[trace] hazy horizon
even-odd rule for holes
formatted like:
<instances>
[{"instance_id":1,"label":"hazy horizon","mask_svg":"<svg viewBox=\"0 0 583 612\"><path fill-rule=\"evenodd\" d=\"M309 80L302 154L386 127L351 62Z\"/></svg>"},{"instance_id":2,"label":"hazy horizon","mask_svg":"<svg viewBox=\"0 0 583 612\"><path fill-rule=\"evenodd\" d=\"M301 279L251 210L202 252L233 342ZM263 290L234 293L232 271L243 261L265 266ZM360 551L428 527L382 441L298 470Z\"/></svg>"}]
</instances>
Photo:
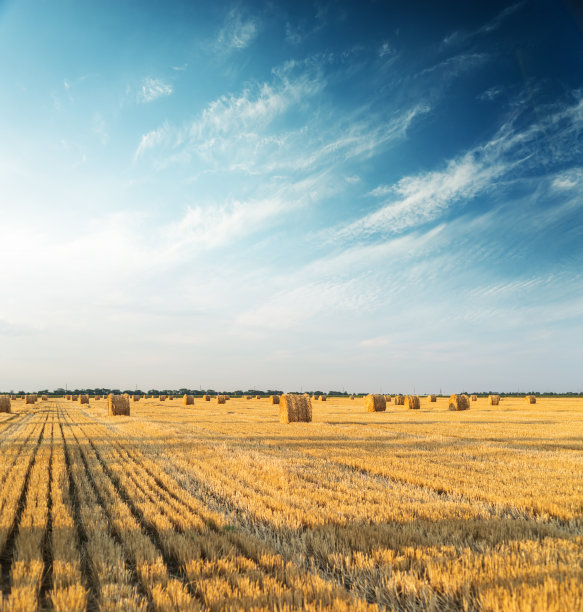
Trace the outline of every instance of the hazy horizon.
<instances>
[{"instance_id":1,"label":"hazy horizon","mask_svg":"<svg viewBox=\"0 0 583 612\"><path fill-rule=\"evenodd\" d=\"M582 392L583 318L583 12L569 1L411 3L401 7L372 2L149 2L141 3L8 0L0 3L0 208L2 227L0 246L0 389L94 388L102 380L118 389L302 389L452 393L463 390Z\"/></svg>"}]
</instances>

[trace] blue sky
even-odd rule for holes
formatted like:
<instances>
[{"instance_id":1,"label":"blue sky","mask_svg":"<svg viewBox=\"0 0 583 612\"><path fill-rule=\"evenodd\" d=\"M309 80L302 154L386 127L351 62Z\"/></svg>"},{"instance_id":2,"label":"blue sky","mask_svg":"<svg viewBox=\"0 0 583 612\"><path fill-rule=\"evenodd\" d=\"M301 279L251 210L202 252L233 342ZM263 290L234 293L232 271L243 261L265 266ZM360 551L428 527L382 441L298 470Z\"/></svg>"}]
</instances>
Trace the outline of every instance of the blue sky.
<instances>
[{"instance_id":1,"label":"blue sky","mask_svg":"<svg viewBox=\"0 0 583 612\"><path fill-rule=\"evenodd\" d=\"M470 390L582 390L583 323L583 13L570 3L526 0L521 2L350 2L40 2L0 1L0 208L2 224L0 247L0 388L110 387L304 388L415 392Z\"/></svg>"}]
</instances>

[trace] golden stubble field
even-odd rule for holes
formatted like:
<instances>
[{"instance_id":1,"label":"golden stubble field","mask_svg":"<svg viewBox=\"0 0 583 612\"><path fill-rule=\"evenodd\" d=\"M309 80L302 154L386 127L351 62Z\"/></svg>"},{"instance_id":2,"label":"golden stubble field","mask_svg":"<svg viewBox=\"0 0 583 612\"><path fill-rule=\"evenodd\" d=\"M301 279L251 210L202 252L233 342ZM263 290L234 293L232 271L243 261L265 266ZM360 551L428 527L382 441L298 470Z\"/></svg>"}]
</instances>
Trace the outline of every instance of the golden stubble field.
<instances>
[{"instance_id":1,"label":"golden stubble field","mask_svg":"<svg viewBox=\"0 0 583 612\"><path fill-rule=\"evenodd\" d=\"M107 417L106 400L91 401L89 407L59 398L25 406L22 400L12 401L12 414L0 414L0 610L119 610L262 609L529 610L583 610L583 399L538 399L537 405L506 398L495 408L481 398L466 412L448 412L445 397L432 404L423 397L418 412L390 404L386 413L365 413L362 399L313 401L313 422L283 425L269 399L232 399L222 406L196 398L194 406L183 406L181 400L131 402L131 416Z\"/></svg>"}]
</instances>

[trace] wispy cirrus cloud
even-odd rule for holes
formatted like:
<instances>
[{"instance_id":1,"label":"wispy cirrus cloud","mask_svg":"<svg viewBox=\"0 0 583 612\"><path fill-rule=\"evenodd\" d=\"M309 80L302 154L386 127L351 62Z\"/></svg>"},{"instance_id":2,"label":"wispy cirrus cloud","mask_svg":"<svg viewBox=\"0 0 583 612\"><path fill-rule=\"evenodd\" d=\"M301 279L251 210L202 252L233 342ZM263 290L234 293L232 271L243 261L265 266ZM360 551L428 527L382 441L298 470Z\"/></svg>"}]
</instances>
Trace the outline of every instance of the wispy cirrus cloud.
<instances>
[{"instance_id":1,"label":"wispy cirrus cloud","mask_svg":"<svg viewBox=\"0 0 583 612\"><path fill-rule=\"evenodd\" d=\"M521 116L516 116L501 127L491 140L449 161L444 168L404 177L393 185L380 185L368 193L375 197L391 196L382 207L336 230L330 240L398 233L406 229L438 218L456 204L463 205L490 189L500 188L499 181L504 177L517 178L516 171L521 168L526 176L531 169L548 163L557 157L556 151L560 150L562 162L568 157L575 159L582 146L575 142L583 124L583 96L576 91L574 104L553 109L543 121L532 121L520 130L516 125ZM554 183L555 187L566 188L578 185L578 169L563 174ZM541 139L549 145L541 147Z\"/></svg>"},{"instance_id":2,"label":"wispy cirrus cloud","mask_svg":"<svg viewBox=\"0 0 583 612\"><path fill-rule=\"evenodd\" d=\"M136 161L145 153L150 150L160 146L169 140L171 132L171 128L166 121L163 125L156 129L142 135L140 142L134 154L134 161Z\"/></svg>"},{"instance_id":3,"label":"wispy cirrus cloud","mask_svg":"<svg viewBox=\"0 0 583 612\"><path fill-rule=\"evenodd\" d=\"M170 96L174 90L172 85L160 79L156 79L151 77L148 77L142 81L137 98L140 103L148 103L160 98Z\"/></svg>"},{"instance_id":4,"label":"wispy cirrus cloud","mask_svg":"<svg viewBox=\"0 0 583 612\"><path fill-rule=\"evenodd\" d=\"M260 20L256 17L247 17L242 13L240 9L234 8L227 15L223 26L218 33L215 43L215 50L224 53L228 53L244 49L252 44L259 32L261 24Z\"/></svg>"},{"instance_id":5,"label":"wispy cirrus cloud","mask_svg":"<svg viewBox=\"0 0 583 612\"><path fill-rule=\"evenodd\" d=\"M483 25L476 29L471 31L458 30L451 33L443 39L443 45L448 46L463 44L476 37L493 32L500 28L504 21L512 15L522 9L526 4L526 0L521 1L507 7L501 11L492 19Z\"/></svg>"}]
</instances>

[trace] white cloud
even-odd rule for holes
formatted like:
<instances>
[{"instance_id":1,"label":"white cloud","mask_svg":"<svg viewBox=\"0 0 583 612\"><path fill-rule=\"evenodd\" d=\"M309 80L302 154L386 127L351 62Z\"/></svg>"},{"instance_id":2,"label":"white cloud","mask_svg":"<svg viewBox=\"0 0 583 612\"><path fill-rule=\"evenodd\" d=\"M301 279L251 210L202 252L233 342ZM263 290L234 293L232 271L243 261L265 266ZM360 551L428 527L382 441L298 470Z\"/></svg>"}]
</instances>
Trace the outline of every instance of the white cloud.
<instances>
[{"instance_id":1,"label":"white cloud","mask_svg":"<svg viewBox=\"0 0 583 612\"><path fill-rule=\"evenodd\" d=\"M168 123L164 123L162 126L150 132L143 134L134 155L134 162L149 149L153 149L168 141L171 131Z\"/></svg>"},{"instance_id":2,"label":"white cloud","mask_svg":"<svg viewBox=\"0 0 583 612\"><path fill-rule=\"evenodd\" d=\"M173 86L159 79L155 79L151 77L147 77L142 83L138 95L138 101L144 103L148 103L162 97L170 96L173 92Z\"/></svg>"},{"instance_id":3,"label":"white cloud","mask_svg":"<svg viewBox=\"0 0 583 612\"><path fill-rule=\"evenodd\" d=\"M484 91L483 93L478 96L478 99L486 101L492 101L499 97L502 92L502 88L498 86L493 86Z\"/></svg>"},{"instance_id":4,"label":"white cloud","mask_svg":"<svg viewBox=\"0 0 583 612\"><path fill-rule=\"evenodd\" d=\"M502 126L491 140L448 162L444 169L426 172L413 176L404 177L392 186L380 185L368 194L375 196L394 195L381 208L337 229L331 236L327 233L329 240L364 237L376 234L397 233L409 228L438 218L455 204L465 204L473 198L491 188L498 187L497 183L501 177L509 175L517 168L532 161L535 154L539 155L538 164L543 160L539 157L550 153L533 146L543 134L553 146L550 154L555 155L555 150L564 150L564 143L569 142L578 131L583 120L583 98L575 98L575 103L570 106L557 109L543 121L534 122L519 131L514 125L518 116ZM567 188L576 184L575 175L571 173L555 180L554 187ZM569 155L576 155L576 148L570 147ZM552 137L549 141L552 128Z\"/></svg>"},{"instance_id":5,"label":"white cloud","mask_svg":"<svg viewBox=\"0 0 583 612\"><path fill-rule=\"evenodd\" d=\"M378 336L373 338L362 340L358 345L365 348L373 348L377 347L386 346L392 342L392 338L388 336Z\"/></svg>"},{"instance_id":6,"label":"white cloud","mask_svg":"<svg viewBox=\"0 0 583 612\"><path fill-rule=\"evenodd\" d=\"M391 56L395 54L395 50L393 48L389 43L385 41L381 45L378 50L378 54L380 58L386 57L387 56Z\"/></svg>"},{"instance_id":7,"label":"white cloud","mask_svg":"<svg viewBox=\"0 0 583 612\"><path fill-rule=\"evenodd\" d=\"M563 172L553 180L552 186L559 190L570 190L579 186L583 187L583 171L578 168L577 169L573 169Z\"/></svg>"},{"instance_id":8,"label":"white cloud","mask_svg":"<svg viewBox=\"0 0 583 612\"><path fill-rule=\"evenodd\" d=\"M267 222L278 216L288 207L289 203L277 197L264 200L255 200L246 202L234 201L224 205L204 207L200 206L189 208L184 216L179 222L171 224L165 230L172 245L172 250L179 251L187 246L202 249L215 248L229 243L243 236L262 230Z\"/></svg>"},{"instance_id":9,"label":"white cloud","mask_svg":"<svg viewBox=\"0 0 583 612\"><path fill-rule=\"evenodd\" d=\"M498 29L506 19L519 10L527 3L524 1L520 1L504 9L492 19L482 26L470 32L460 30L453 32L442 40L445 46L449 46L464 43L478 36L492 32Z\"/></svg>"},{"instance_id":10,"label":"white cloud","mask_svg":"<svg viewBox=\"0 0 583 612\"><path fill-rule=\"evenodd\" d=\"M224 26L221 29L217 37L215 46L217 50L227 53L236 50L241 50L249 46L254 40L258 34L260 26L260 21L256 18L245 18L241 12L237 9L232 9L227 15Z\"/></svg>"}]
</instances>

